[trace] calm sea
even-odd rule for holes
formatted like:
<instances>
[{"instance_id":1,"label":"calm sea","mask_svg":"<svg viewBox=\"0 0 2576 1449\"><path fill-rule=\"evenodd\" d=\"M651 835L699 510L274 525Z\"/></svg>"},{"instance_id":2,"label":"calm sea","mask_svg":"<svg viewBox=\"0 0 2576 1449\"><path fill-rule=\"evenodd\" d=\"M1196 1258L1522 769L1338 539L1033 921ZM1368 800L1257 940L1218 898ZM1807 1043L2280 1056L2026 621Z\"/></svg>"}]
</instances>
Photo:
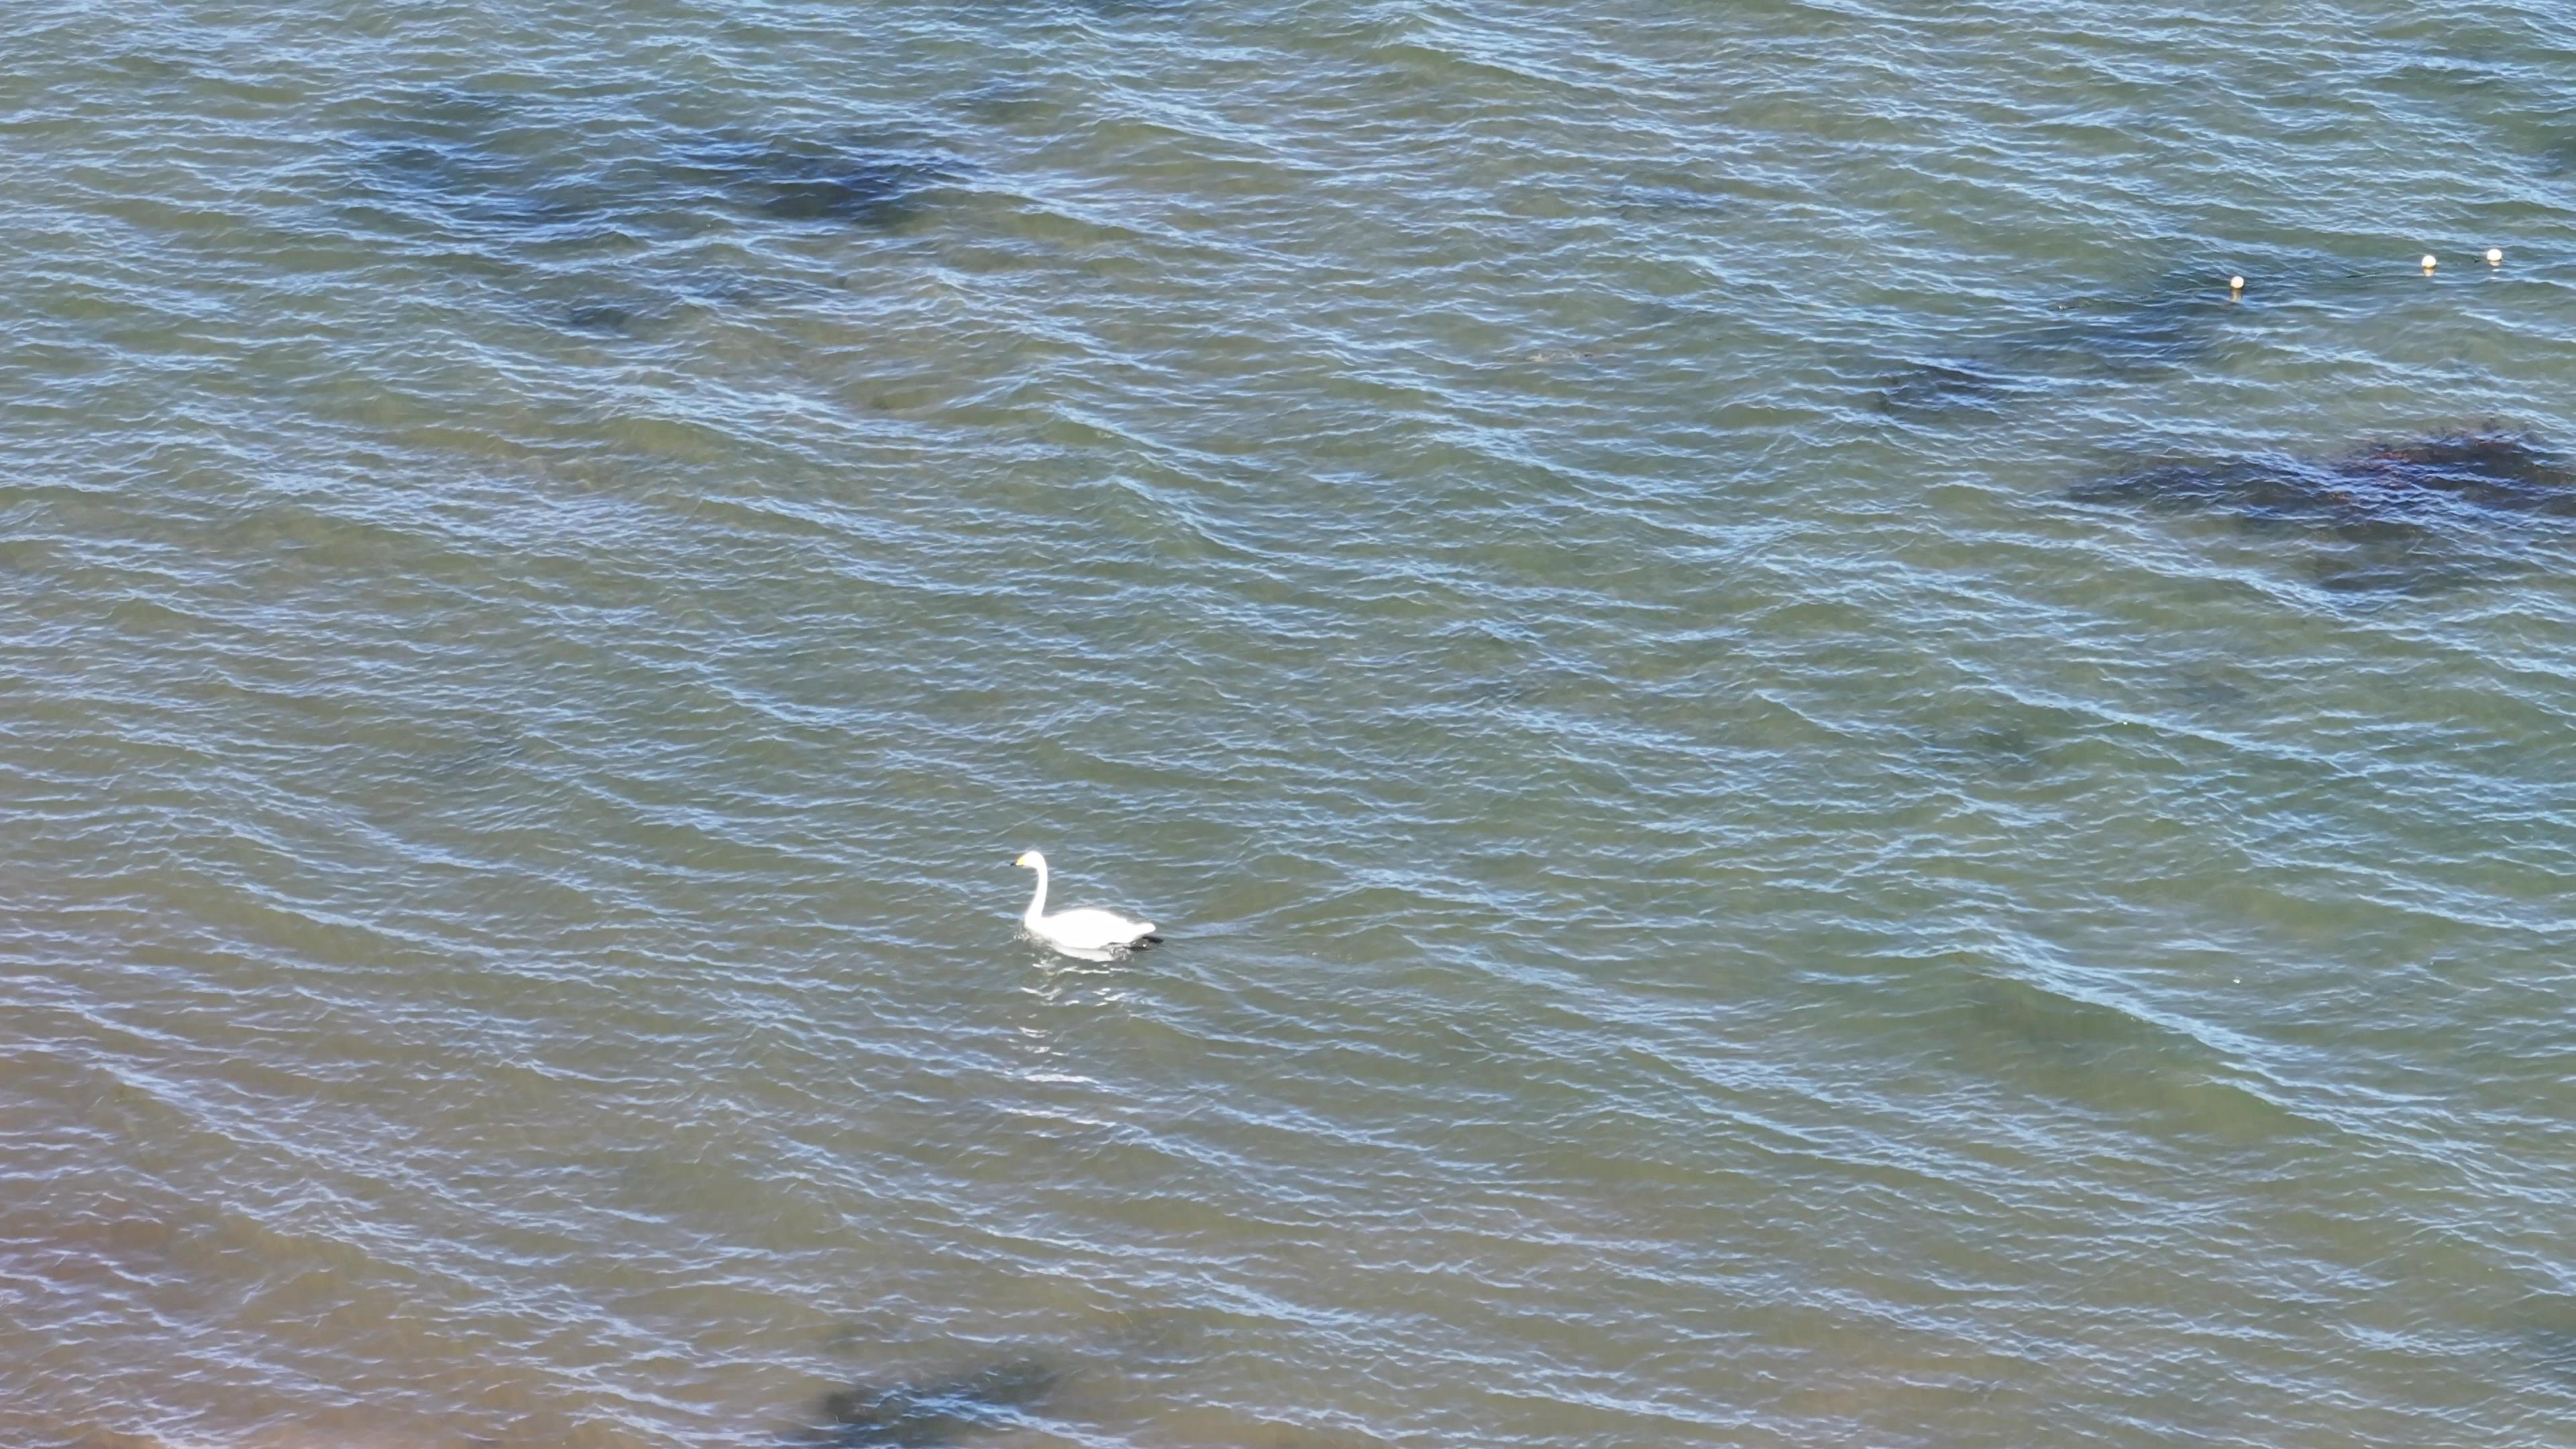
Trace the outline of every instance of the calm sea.
<instances>
[{"instance_id":1,"label":"calm sea","mask_svg":"<svg viewBox=\"0 0 2576 1449\"><path fill-rule=\"evenodd\" d=\"M14 1L0 21L0 1443L16 1449L1670 1449L2565 1447L2576 1397L2576 10L2553 3L2026 0L1104 0ZM1150 914L1169 944L1113 964L1059 959L1017 935L1028 847L1052 857L1059 897Z\"/></svg>"}]
</instances>

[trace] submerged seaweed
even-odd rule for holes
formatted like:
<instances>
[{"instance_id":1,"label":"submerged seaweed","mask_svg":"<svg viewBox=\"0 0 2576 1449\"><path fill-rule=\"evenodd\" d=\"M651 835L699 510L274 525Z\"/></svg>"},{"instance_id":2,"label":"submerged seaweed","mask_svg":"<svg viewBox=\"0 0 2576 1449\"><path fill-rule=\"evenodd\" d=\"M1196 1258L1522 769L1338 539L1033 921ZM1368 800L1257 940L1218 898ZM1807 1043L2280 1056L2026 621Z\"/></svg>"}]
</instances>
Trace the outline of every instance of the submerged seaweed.
<instances>
[{"instance_id":1,"label":"submerged seaweed","mask_svg":"<svg viewBox=\"0 0 2576 1449\"><path fill-rule=\"evenodd\" d=\"M1995 410L2024 390L2008 374L1993 368L1951 363L1920 363L1889 379L1883 386L1878 399L1881 411L1905 413L1972 409Z\"/></svg>"},{"instance_id":2,"label":"submerged seaweed","mask_svg":"<svg viewBox=\"0 0 2576 1449\"><path fill-rule=\"evenodd\" d=\"M730 307L743 299L653 276L656 259L676 253L662 244L750 226L893 230L915 215L928 191L961 173L945 155L895 137L848 130L814 133L674 128L631 113L621 116L538 108L506 97L442 91L380 107L352 123L351 172L339 202L357 226L432 250L440 267L474 274L515 295L527 317L587 343L637 337L684 310L683 301Z\"/></svg>"},{"instance_id":3,"label":"submerged seaweed","mask_svg":"<svg viewBox=\"0 0 2576 1449\"><path fill-rule=\"evenodd\" d=\"M1061 1384L1061 1372L1040 1360L1021 1358L1000 1361L965 1373L927 1381L853 1387L826 1395L819 1405L820 1424L797 1442L834 1449L940 1449L979 1431L995 1428L1041 1404Z\"/></svg>"},{"instance_id":4,"label":"submerged seaweed","mask_svg":"<svg viewBox=\"0 0 2576 1449\"><path fill-rule=\"evenodd\" d=\"M2462 565L2447 544L2482 515L2507 514L2576 519L2576 470L2528 434L2491 428L2439 433L2411 440L2375 442L2346 455L2322 460L2282 455L2258 455L2207 461L2173 461L2080 484L2068 492L2073 501L2097 504L2132 504L2170 513L2225 511L2253 529L2293 530L2344 548L2320 560L2319 583L2342 591L2418 587L2456 577Z\"/></svg>"},{"instance_id":5,"label":"submerged seaweed","mask_svg":"<svg viewBox=\"0 0 2576 1449\"><path fill-rule=\"evenodd\" d=\"M784 137L717 137L697 145L679 159L672 173L775 219L884 226L903 219L923 187L953 178L952 168L941 158L898 150Z\"/></svg>"},{"instance_id":6,"label":"submerged seaweed","mask_svg":"<svg viewBox=\"0 0 2576 1449\"><path fill-rule=\"evenodd\" d=\"M569 331L611 336L624 336L633 332L636 316L632 309L609 303L578 304L565 310L562 325Z\"/></svg>"},{"instance_id":7,"label":"submerged seaweed","mask_svg":"<svg viewBox=\"0 0 2576 1449\"><path fill-rule=\"evenodd\" d=\"M607 133L516 110L497 99L451 94L430 98L377 121L360 140L361 196L400 215L441 229L527 241L574 241L698 230L726 211L778 220L882 228L909 216L923 190L957 174L948 159L913 146L861 134L797 135L745 131L677 132L642 121Z\"/></svg>"},{"instance_id":8,"label":"submerged seaweed","mask_svg":"<svg viewBox=\"0 0 2576 1449\"><path fill-rule=\"evenodd\" d=\"M2233 321L2288 297L2356 304L2374 297L2409 296L2422 285L2414 270L2386 262L2306 254L2180 267L2150 285L2133 290L2075 295L2059 301L2037 320L1969 340L1948 355L1911 360L1882 377L1876 401L1880 411L1899 414L1996 409L2007 399L2060 384L2145 378L2203 361L2221 348ZM2237 271L2253 277L2251 292L2231 296L2225 278Z\"/></svg>"},{"instance_id":9,"label":"submerged seaweed","mask_svg":"<svg viewBox=\"0 0 2576 1449\"><path fill-rule=\"evenodd\" d=\"M364 194L371 201L406 219L447 229L474 232L544 233L568 226L577 228L595 219L598 209L563 197L564 181L471 140L419 138L376 142L363 151Z\"/></svg>"},{"instance_id":10,"label":"submerged seaweed","mask_svg":"<svg viewBox=\"0 0 2576 1449\"><path fill-rule=\"evenodd\" d=\"M1915 362L1884 380L1877 400L1881 411L1902 413L1995 408L2011 397L2054 380L2083 376L2126 378L2188 363L2212 350L2230 305L2225 295L2213 295L2204 279L2176 279L2140 295L2074 298L2055 307L2051 319L1986 339L1949 358Z\"/></svg>"},{"instance_id":11,"label":"submerged seaweed","mask_svg":"<svg viewBox=\"0 0 2576 1449\"><path fill-rule=\"evenodd\" d=\"M2375 443L2337 459L2313 460L2284 456L2255 456L2207 462L2174 462L2078 485L2069 495L2081 502L2130 502L2173 510L2232 509L2251 522L2308 522L2362 540L2420 530L2459 505L2485 510L2576 517L2576 472L2528 435L2494 430L2441 433L2409 441Z\"/></svg>"}]
</instances>

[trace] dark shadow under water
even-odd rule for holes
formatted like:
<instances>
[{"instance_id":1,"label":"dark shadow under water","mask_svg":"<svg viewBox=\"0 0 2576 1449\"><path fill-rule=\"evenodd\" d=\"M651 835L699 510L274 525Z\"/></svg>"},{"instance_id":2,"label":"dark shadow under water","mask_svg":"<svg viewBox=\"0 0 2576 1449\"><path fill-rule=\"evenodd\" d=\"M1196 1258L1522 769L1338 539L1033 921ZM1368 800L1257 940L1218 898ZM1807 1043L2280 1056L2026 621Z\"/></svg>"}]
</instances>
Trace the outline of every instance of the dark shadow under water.
<instances>
[{"instance_id":1,"label":"dark shadow under water","mask_svg":"<svg viewBox=\"0 0 2576 1449\"><path fill-rule=\"evenodd\" d=\"M2338 590L2416 589L2464 581L2475 573L2477 535L2502 516L2576 520L2576 473L2559 455L2528 434L2491 427L2371 443L2344 455L2322 459L2266 454L2167 462L2078 484L2067 495L2079 503L2137 506L2168 513L2226 512L2251 531L2292 534L2328 548L2318 556L2317 583Z\"/></svg>"},{"instance_id":2,"label":"dark shadow under water","mask_svg":"<svg viewBox=\"0 0 2576 1449\"><path fill-rule=\"evenodd\" d=\"M1976 340L1952 355L1907 363L1883 381L1877 399L1878 410L1891 413L1994 412L2057 381L2089 377L2114 379L2143 376L2190 363L2214 351L2236 304L2206 273L2173 277L2137 293L2077 296L2053 305L2050 319Z\"/></svg>"},{"instance_id":3,"label":"dark shadow under water","mask_svg":"<svg viewBox=\"0 0 2576 1449\"><path fill-rule=\"evenodd\" d=\"M2189 1034L2117 1007L2077 996L2050 985L1979 972L1956 1008L1959 1018L1952 1029L1976 1043L1977 1058L1991 1063L1999 1077L2019 1089L2127 1118L2161 1138L2235 1148L2314 1136L2321 1129L2247 1087L2229 1062Z\"/></svg>"},{"instance_id":4,"label":"dark shadow under water","mask_svg":"<svg viewBox=\"0 0 2576 1449\"><path fill-rule=\"evenodd\" d=\"M958 1374L931 1379L856 1385L826 1394L816 1408L817 1423L791 1438L790 1443L819 1449L937 1449L1001 1427L1041 1407L1064 1381L1063 1370L1034 1357L1001 1359Z\"/></svg>"},{"instance_id":5,"label":"dark shadow under water","mask_svg":"<svg viewBox=\"0 0 2576 1449\"><path fill-rule=\"evenodd\" d=\"M641 274L659 243L750 229L787 228L889 233L922 215L937 187L964 174L952 158L914 140L847 127L817 132L672 126L614 105L591 111L553 111L505 97L443 91L380 102L350 122L353 165L330 202L344 224L430 251L442 265L483 279L522 299L528 312L563 334L594 342L631 339L706 297Z\"/></svg>"},{"instance_id":6,"label":"dark shadow under water","mask_svg":"<svg viewBox=\"0 0 2576 1449\"><path fill-rule=\"evenodd\" d=\"M874 228L892 227L915 213L925 190L960 174L953 160L923 146L849 127L819 134L747 129L694 130L661 124L639 114L560 115L523 109L504 98L447 92L388 104L358 127L359 170L352 196L416 225L460 231L488 239L544 243L703 230L731 217Z\"/></svg>"},{"instance_id":7,"label":"dark shadow under water","mask_svg":"<svg viewBox=\"0 0 2576 1449\"><path fill-rule=\"evenodd\" d=\"M954 168L944 158L856 140L793 136L717 135L698 141L671 157L663 174L671 180L767 217L785 221L884 227L898 224L913 214L925 187L956 178Z\"/></svg>"},{"instance_id":8,"label":"dark shadow under water","mask_svg":"<svg viewBox=\"0 0 2576 1449\"><path fill-rule=\"evenodd\" d=\"M2173 269L2152 284L2126 291L2076 294L2051 303L2043 320L1989 332L1939 356L1907 360L1882 375L1875 398L1877 411L1894 415L2000 414L2016 401L2071 382L2136 380L2187 367L2218 354L2233 327L2253 312L2282 301L2368 303L2380 296L2404 297L2423 284L2421 276L2395 260L2365 265L2312 256L2236 267L2214 263ZM2250 290L2240 299L2226 285L2233 270L2250 276Z\"/></svg>"}]
</instances>

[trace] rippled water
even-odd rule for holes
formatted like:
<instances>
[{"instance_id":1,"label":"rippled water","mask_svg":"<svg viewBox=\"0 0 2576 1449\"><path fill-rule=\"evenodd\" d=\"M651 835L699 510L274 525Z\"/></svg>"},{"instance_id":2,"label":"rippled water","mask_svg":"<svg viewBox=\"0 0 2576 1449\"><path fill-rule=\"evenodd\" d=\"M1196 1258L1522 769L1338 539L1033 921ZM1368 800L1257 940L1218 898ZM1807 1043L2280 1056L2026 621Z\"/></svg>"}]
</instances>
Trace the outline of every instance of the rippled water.
<instances>
[{"instance_id":1,"label":"rippled water","mask_svg":"<svg viewBox=\"0 0 2576 1449\"><path fill-rule=\"evenodd\" d=\"M2576 1419L2575 519L2409 470L2444 438L2504 451L2553 500L2576 448L2576 24L2562 5L1833 3L762 3L24 3L0 15L0 812L0 1443L85 1449L1009 1445L2549 1445ZM1056 960L1015 935L1029 845L1055 858L1060 892L1152 913L1171 944L1106 967Z\"/></svg>"}]
</instances>

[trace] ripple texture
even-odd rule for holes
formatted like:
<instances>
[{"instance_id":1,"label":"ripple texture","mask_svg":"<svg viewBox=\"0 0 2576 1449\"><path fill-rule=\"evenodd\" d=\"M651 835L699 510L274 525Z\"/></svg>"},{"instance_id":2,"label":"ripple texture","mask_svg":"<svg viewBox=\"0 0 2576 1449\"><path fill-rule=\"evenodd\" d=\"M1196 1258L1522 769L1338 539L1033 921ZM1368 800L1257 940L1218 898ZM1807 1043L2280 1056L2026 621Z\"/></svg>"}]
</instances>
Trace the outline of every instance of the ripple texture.
<instances>
[{"instance_id":1,"label":"ripple texture","mask_svg":"<svg viewBox=\"0 0 2576 1449\"><path fill-rule=\"evenodd\" d=\"M2576 523L2547 495L2576 435L2576 22L2561 5L1670 4L726 3L97 6L36 0L0 15L0 863L0 1442L52 1449L723 1449L884 1446L2546 1446L2576 1421L2576 1002ZM1063 898L1144 909L1172 942L1116 967L1068 965L1014 936L1029 846L1050 852ZM2513 487L2391 491L2459 440L2524 439Z\"/></svg>"}]
</instances>

